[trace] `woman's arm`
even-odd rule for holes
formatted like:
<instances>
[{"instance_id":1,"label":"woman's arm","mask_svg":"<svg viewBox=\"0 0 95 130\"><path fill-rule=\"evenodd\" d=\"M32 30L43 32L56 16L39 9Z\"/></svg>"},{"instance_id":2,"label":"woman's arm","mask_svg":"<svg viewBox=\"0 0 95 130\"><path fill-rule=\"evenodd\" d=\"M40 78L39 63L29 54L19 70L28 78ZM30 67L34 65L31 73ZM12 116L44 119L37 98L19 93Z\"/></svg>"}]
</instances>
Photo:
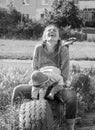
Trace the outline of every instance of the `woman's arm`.
<instances>
[{"instance_id":1,"label":"woman's arm","mask_svg":"<svg viewBox=\"0 0 95 130\"><path fill-rule=\"evenodd\" d=\"M60 54L61 58L61 73L63 77L64 82L66 82L67 78L68 80L69 72L69 61L70 63L69 54L69 49L66 47L62 47L61 50Z\"/></svg>"},{"instance_id":2,"label":"woman's arm","mask_svg":"<svg viewBox=\"0 0 95 130\"><path fill-rule=\"evenodd\" d=\"M37 44L34 49L33 57L32 66L32 70L37 70L38 68L38 54L39 56L38 49L39 51L38 47L39 48Z\"/></svg>"}]
</instances>

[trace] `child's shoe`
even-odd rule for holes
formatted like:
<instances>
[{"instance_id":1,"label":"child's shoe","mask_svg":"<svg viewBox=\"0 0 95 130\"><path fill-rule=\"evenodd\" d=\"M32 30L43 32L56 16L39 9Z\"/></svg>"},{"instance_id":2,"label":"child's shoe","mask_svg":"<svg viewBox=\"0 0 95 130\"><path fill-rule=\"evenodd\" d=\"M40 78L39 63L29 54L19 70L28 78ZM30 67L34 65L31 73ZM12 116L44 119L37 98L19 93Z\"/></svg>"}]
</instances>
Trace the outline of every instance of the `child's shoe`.
<instances>
[{"instance_id":1,"label":"child's shoe","mask_svg":"<svg viewBox=\"0 0 95 130\"><path fill-rule=\"evenodd\" d=\"M49 98L47 99L54 100L54 95L52 93L48 93L50 94L46 97Z\"/></svg>"}]
</instances>

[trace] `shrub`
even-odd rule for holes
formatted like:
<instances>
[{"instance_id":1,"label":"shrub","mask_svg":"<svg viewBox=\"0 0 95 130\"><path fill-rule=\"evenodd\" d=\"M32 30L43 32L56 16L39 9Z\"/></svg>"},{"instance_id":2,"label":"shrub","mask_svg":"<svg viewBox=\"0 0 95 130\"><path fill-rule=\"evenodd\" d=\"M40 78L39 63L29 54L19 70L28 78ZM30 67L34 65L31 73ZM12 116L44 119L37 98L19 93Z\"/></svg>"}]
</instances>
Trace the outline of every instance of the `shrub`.
<instances>
[{"instance_id":1,"label":"shrub","mask_svg":"<svg viewBox=\"0 0 95 130\"><path fill-rule=\"evenodd\" d=\"M73 1L68 1L58 0L54 0L53 5L52 3L51 11L48 11L46 8L44 12L43 11L44 16L43 14L44 17L43 18L45 22L45 24L47 23L51 23L51 22L55 24L60 28L60 27L64 27L68 25L70 25L72 29L73 28L80 28L82 25L82 20L81 16L80 11L76 5L75 5Z\"/></svg>"},{"instance_id":2,"label":"shrub","mask_svg":"<svg viewBox=\"0 0 95 130\"><path fill-rule=\"evenodd\" d=\"M86 21L85 25L86 27L90 27L95 28L95 21Z\"/></svg>"},{"instance_id":3,"label":"shrub","mask_svg":"<svg viewBox=\"0 0 95 130\"><path fill-rule=\"evenodd\" d=\"M43 28L42 26L39 22L35 21L29 20L22 23L19 23L17 26L15 34L15 37L18 39L34 39L32 40L36 39L36 40L40 38L42 36Z\"/></svg>"},{"instance_id":4,"label":"shrub","mask_svg":"<svg viewBox=\"0 0 95 130\"><path fill-rule=\"evenodd\" d=\"M82 41L86 40L86 35L83 31L82 33L79 29L71 29L71 26L67 26L65 27L61 27L60 30L60 37L63 39L67 39L71 37L76 37L77 41Z\"/></svg>"},{"instance_id":5,"label":"shrub","mask_svg":"<svg viewBox=\"0 0 95 130\"><path fill-rule=\"evenodd\" d=\"M79 103L79 113L89 112L93 110L95 106L95 69L93 68L86 69L82 70L78 67L80 66L73 66L73 71L72 69L73 74L71 84L72 88L73 86L77 94Z\"/></svg>"},{"instance_id":6,"label":"shrub","mask_svg":"<svg viewBox=\"0 0 95 130\"><path fill-rule=\"evenodd\" d=\"M17 11L14 9L9 11L5 9L1 8L0 9L0 37L3 37L4 36L9 38L13 36L14 32L14 28L15 29L17 24L19 23L21 18L21 14Z\"/></svg>"},{"instance_id":7,"label":"shrub","mask_svg":"<svg viewBox=\"0 0 95 130\"><path fill-rule=\"evenodd\" d=\"M23 15L23 19L21 23L21 13L16 10L15 8L3 9L1 7L0 12L0 37L3 38L3 37L13 39L11 38L24 39L39 39L41 36L43 31L43 27L41 23L38 21L27 18L24 16Z\"/></svg>"}]
</instances>

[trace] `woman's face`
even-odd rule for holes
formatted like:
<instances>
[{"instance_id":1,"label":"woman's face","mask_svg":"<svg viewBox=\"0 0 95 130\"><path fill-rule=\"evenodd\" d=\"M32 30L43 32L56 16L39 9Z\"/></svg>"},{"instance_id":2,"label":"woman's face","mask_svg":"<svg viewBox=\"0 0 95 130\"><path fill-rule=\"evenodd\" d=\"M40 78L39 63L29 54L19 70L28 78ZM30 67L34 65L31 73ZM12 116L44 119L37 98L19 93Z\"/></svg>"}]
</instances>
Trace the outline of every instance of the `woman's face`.
<instances>
[{"instance_id":1,"label":"woman's face","mask_svg":"<svg viewBox=\"0 0 95 130\"><path fill-rule=\"evenodd\" d=\"M50 25L52 26L47 27L45 31L45 37L48 43L49 42L55 42L56 43L58 41L59 37L59 33L58 29L54 26Z\"/></svg>"}]
</instances>

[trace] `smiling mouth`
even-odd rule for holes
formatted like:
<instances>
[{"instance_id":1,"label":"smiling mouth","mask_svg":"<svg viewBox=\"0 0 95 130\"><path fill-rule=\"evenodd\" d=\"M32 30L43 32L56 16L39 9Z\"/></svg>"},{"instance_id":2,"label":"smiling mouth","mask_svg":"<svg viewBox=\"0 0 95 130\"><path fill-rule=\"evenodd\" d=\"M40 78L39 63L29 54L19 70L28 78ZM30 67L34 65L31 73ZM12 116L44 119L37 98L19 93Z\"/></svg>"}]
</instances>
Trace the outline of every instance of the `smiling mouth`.
<instances>
[{"instance_id":1,"label":"smiling mouth","mask_svg":"<svg viewBox=\"0 0 95 130\"><path fill-rule=\"evenodd\" d=\"M54 34L49 34L49 36L53 37L57 36Z\"/></svg>"},{"instance_id":2,"label":"smiling mouth","mask_svg":"<svg viewBox=\"0 0 95 130\"><path fill-rule=\"evenodd\" d=\"M52 36L54 37L56 35L51 34L53 35L49 35Z\"/></svg>"}]
</instances>

